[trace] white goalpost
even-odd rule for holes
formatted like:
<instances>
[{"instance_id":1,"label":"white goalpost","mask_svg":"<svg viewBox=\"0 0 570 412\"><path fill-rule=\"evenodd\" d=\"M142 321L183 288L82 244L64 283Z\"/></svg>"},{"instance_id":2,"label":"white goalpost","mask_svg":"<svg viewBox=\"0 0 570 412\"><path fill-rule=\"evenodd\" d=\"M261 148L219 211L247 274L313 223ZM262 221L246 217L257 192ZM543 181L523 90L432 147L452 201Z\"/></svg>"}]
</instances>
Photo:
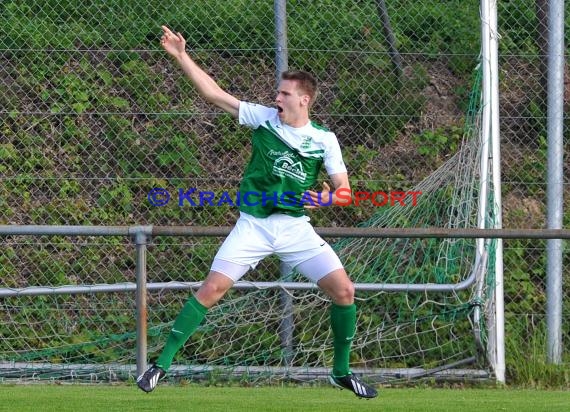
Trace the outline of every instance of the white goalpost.
<instances>
[{"instance_id":1,"label":"white goalpost","mask_svg":"<svg viewBox=\"0 0 570 412\"><path fill-rule=\"evenodd\" d=\"M487 220L486 216L487 192L488 185L492 187L492 200L493 228L502 229L501 196L500 139L499 123L498 64L498 44L499 36L497 22L497 0L481 0L482 54L481 58L482 70L482 136L483 154L481 158L482 187L480 207L480 217L479 222L480 228L486 228ZM494 273L495 285L493 298L488 307L489 329L488 354L498 382L505 383L504 301L503 292L503 242L500 238L495 240L495 252ZM491 163L491 179L483 178L483 173L489 173L488 158Z\"/></svg>"}]
</instances>

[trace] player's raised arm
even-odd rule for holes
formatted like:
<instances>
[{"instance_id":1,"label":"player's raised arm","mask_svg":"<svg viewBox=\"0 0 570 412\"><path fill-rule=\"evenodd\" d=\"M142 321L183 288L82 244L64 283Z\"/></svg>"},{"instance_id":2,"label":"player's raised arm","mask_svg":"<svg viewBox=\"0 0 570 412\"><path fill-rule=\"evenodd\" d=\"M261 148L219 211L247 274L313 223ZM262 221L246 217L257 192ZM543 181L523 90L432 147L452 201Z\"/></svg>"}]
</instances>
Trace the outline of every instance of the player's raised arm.
<instances>
[{"instance_id":1,"label":"player's raised arm","mask_svg":"<svg viewBox=\"0 0 570 412\"><path fill-rule=\"evenodd\" d=\"M173 57L193 84L198 92L204 99L236 117L238 116L239 100L232 95L223 90L213 79L196 64L186 51L186 41L182 34L173 32L166 26L162 26L163 34L161 38L161 45L166 52Z\"/></svg>"}]
</instances>

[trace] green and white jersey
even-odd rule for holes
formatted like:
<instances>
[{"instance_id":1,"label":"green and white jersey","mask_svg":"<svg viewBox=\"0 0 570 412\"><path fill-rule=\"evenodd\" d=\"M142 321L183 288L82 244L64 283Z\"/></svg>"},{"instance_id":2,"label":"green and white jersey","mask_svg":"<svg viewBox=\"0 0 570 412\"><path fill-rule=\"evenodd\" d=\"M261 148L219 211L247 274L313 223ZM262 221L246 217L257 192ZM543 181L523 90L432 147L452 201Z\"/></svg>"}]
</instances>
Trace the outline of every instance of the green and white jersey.
<instances>
[{"instance_id":1,"label":"green and white jersey","mask_svg":"<svg viewBox=\"0 0 570 412\"><path fill-rule=\"evenodd\" d=\"M304 205L311 204L305 194L307 190L314 189L321 166L324 165L329 175L347 172L343 159L340 147L335 134L311 121L299 129L283 124L279 119L277 109L246 102L239 102L239 123L253 129L251 157L243 176L240 186L240 210L256 217L266 217L274 213L282 213L294 216L301 216L305 214Z\"/></svg>"}]
</instances>

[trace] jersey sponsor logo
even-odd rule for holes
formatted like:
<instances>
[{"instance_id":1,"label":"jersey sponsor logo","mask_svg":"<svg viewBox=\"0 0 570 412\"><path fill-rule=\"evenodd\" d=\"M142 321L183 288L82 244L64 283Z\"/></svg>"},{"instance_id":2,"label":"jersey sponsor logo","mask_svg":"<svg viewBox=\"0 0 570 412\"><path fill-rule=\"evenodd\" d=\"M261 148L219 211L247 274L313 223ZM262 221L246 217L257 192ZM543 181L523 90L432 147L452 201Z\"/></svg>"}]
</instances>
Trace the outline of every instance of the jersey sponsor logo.
<instances>
[{"instance_id":1,"label":"jersey sponsor logo","mask_svg":"<svg viewBox=\"0 0 570 412\"><path fill-rule=\"evenodd\" d=\"M302 136L303 139L301 143L300 148L304 150L308 149L311 147L311 143L312 139L311 136Z\"/></svg>"},{"instance_id":2,"label":"jersey sponsor logo","mask_svg":"<svg viewBox=\"0 0 570 412\"><path fill-rule=\"evenodd\" d=\"M290 152L285 150L286 151L277 151L272 149L268 151L268 156L272 157L283 156L292 156Z\"/></svg>"},{"instance_id":3,"label":"jersey sponsor logo","mask_svg":"<svg viewBox=\"0 0 570 412\"><path fill-rule=\"evenodd\" d=\"M297 180L302 183L306 181L307 173L303 171L303 167L300 161L296 161L290 154L287 154L278 158L274 161L273 170L273 174L280 176L286 176Z\"/></svg>"}]
</instances>

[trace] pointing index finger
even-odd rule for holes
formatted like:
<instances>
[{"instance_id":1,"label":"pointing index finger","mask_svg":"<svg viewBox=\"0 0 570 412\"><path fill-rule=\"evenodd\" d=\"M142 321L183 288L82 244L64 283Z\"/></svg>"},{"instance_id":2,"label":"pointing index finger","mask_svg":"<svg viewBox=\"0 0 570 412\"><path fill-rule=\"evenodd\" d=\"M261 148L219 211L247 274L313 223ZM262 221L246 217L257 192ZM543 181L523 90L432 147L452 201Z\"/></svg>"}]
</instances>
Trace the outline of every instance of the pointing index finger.
<instances>
[{"instance_id":1,"label":"pointing index finger","mask_svg":"<svg viewBox=\"0 0 570 412\"><path fill-rule=\"evenodd\" d=\"M164 33L167 34L172 35L174 34L167 26L163 25L161 27Z\"/></svg>"}]
</instances>

